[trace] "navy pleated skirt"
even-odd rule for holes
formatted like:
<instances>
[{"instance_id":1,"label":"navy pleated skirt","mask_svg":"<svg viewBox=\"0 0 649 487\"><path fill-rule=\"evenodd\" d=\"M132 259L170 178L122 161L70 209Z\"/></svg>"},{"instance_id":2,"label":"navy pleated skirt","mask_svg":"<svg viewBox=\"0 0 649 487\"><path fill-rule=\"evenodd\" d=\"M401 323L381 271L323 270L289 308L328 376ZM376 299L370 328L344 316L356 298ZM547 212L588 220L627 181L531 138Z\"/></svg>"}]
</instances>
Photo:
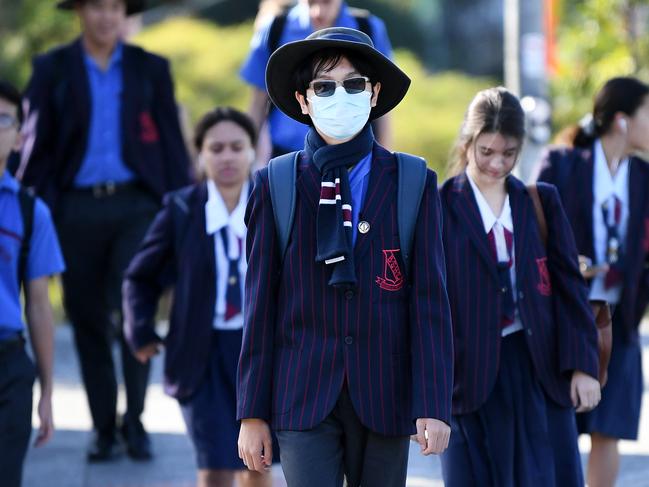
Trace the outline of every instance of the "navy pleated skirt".
<instances>
[{"instance_id":1,"label":"navy pleated skirt","mask_svg":"<svg viewBox=\"0 0 649 487\"><path fill-rule=\"evenodd\" d=\"M180 401L181 410L185 421L188 434L195 448L196 460L199 469L241 469L246 468L238 456L237 444L239 432L239 424L236 418L236 373L242 339L242 330L214 330L212 337L212 343L209 361L204 379L193 395Z\"/></svg>"},{"instance_id":2,"label":"navy pleated skirt","mask_svg":"<svg viewBox=\"0 0 649 487\"><path fill-rule=\"evenodd\" d=\"M502 487L560 487L583 486L584 482L577 442L575 415L572 409L560 407L547 397L535 376L524 334L517 332L502 339L500 366L496 383L492 392L483 406L473 413L452 416L450 446L441 457L444 482L447 487L485 486Z\"/></svg>"},{"instance_id":3,"label":"navy pleated skirt","mask_svg":"<svg viewBox=\"0 0 649 487\"><path fill-rule=\"evenodd\" d=\"M612 438L636 440L638 435L643 387L643 381L641 347L639 342L631 343L626 342L622 336L621 332L617 332L621 325L614 319L613 328L613 342L611 356L608 371L608 381L602 392L601 402L592 412L577 415L578 433L591 433L595 432Z\"/></svg>"}]
</instances>

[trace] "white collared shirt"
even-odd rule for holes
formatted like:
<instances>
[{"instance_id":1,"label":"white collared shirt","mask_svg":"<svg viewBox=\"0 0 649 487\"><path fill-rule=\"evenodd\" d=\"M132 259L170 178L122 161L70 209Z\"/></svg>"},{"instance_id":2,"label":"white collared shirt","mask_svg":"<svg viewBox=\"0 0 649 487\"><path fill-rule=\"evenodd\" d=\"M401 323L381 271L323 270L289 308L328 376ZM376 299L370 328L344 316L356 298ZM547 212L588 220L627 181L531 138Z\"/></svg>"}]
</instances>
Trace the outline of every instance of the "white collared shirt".
<instances>
[{"instance_id":1,"label":"white collared shirt","mask_svg":"<svg viewBox=\"0 0 649 487\"><path fill-rule=\"evenodd\" d=\"M247 181L243 184L238 204L230 214L223 199L214 182L208 179L207 183L208 199L205 205L206 225L206 233L214 236L216 271L216 292L217 292L213 325L214 329L228 330L239 329L243 327L244 282L247 265L245 254L245 247L246 229L244 221L249 185ZM239 269L242 303L242 312L225 322L226 298L226 291L228 284L229 259L239 259ZM229 248L226 253L220 232L223 227L227 227ZM238 241L241 240L241 248Z\"/></svg>"},{"instance_id":2,"label":"white collared shirt","mask_svg":"<svg viewBox=\"0 0 649 487\"><path fill-rule=\"evenodd\" d=\"M602 206L605 202L609 202L609 208L614 208L614 197L621 201L621 220L618 230L618 235L623 247L626 241L626 236L629 213L629 166L628 159L621 161L615 175L611 175L601 142L598 138L594 145L593 192L593 227L594 245L596 264L606 263L606 258L608 243L608 234L602 210ZM590 290L589 298L604 300L610 303L615 304L619 302L622 290L622 284L606 289L604 285L605 274L603 273L593 278ZM615 211L608 211L609 224L614 224Z\"/></svg>"},{"instance_id":3,"label":"white collared shirt","mask_svg":"<svg viewBox=\"0 0 649 487\"><path fill-rule=\"evenodd\" d=\"M516 275L516 269L514 245L512 245L511 256L509 256L503 229L507 229L514 237L514 229L510 203L508 194L506 197L500 216L496 217L494 213L478 187L467 172L466 174L473 191L481 216L486 235L493 229L494 239L496 244L497 256L499 262L508 261L511 257L510 277L514 302L516 304L517 300ZM523 329L519 314L518 307L515 305L515 313L514 322L502 329L501 334L503 337Z\"/></svg>"}]
</instances>

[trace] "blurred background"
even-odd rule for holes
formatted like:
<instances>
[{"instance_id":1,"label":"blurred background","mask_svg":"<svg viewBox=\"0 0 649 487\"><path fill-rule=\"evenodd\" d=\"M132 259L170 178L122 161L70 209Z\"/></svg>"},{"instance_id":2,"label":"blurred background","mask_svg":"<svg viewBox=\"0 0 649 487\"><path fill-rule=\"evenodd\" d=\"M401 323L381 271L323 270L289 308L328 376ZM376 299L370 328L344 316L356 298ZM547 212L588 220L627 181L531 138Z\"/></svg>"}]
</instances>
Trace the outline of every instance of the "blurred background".
<instances>
[{"instance_id":1,"label":"blurred background","mask_svg":"<svg viewBox=\"0 0 649 487\"><path fill-rule=\"evenodd\" d=\"M578 122L591 108L593 95L610 76L633 75L649 81L649 0L348 0L350 6L367 9L385 21L398 64L414 80L408 96L394 112L394 149L424 156L443 180L446 162L466 107L478 90L502 83L524 98L530 135L519 173L526 178L541 150L564 128ZM248 51L259 0L150 0L151 10L130 19L129 41L170 58L176 85L176 95L184 113L186 125L191 127L208 108L224 104L247 110L249 91L237 74ZM23 88L30 76L32 57L60 43L72 40L80 32L75 16L54 8L55 0L0 0L0 75ZM627 446L626 470L636 472L624 485L648 485L649 428L644 414L639 444ZM157 389L149 396L148 405L161 405L160 431L177 434L176 427L164 428L180 418L170 399L168 404ZM65 364L57 368L57 377L73 389L77 372L71 350L64 352L69 335L58 334ZM68 413L71 426L78 417L74 404L84 401L82 391L77 399L72 392L56 411L65 427ZM182 485L163 478L157 483L111 483L111 473L107 470L95 485ZM58 323L64 322L59 285L52 283L52 297ZM73 449L79 438L62 434L59 441ZM649 341L645 322L643 339L646 372ZM35 462L44 462L47 452L38 452ZM409 485L438 485L433 483L410 481ZM183 438L178 445L179 451L189 447ZM71 485L62 480L48 485ZM191 455L186 462L189 469L193 468ZM427 463L420 478L426 477ZM153 445L161 450L159 440Z\"/></svg>"}]
</instances>

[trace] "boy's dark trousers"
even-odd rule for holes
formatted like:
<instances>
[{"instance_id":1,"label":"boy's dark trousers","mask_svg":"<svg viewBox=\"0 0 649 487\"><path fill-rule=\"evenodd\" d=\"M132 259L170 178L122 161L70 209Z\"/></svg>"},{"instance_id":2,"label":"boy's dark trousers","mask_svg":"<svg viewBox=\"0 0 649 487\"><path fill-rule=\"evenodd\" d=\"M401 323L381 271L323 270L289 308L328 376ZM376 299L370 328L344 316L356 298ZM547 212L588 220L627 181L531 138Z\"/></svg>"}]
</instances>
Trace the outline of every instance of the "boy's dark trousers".
<instances>
[{"instance_id":1,"label":"boy's dark trousers","mask_svg":"<svg viewBox=\"0 0 649 487\"><path fill-rule=\"evenodd\" d=\"M346 386L344 386L333 410L319 425L309 431L277 431L281 464L289 487L298 486L321 487L343 487L343 477L348 487L368 487L372 486L393 487L402 487L406 485L409 444L409 436L386 436L371 431L362 424L355 412Z\"/></svg>"},{"instance_id":2,"label":"boy's dark trousers","mask_svg":"<svg viewBox=\"0 0 649 487\"><path fill-rule=\"evenodd\" d=\"M23 464L27 450L31 433L32 405L32 389L35 377L35 368L24 348L24 341L20 336L8 340L0 341L0 485L7 487L20 487L22 478Z\"/></svg>"},{"instance_id":3,"label":"boy's dark trousers","mask_svg":"<svg viewBox=\"0 0 649 487\"><path fill-rule=\"evenodd\" d=\"M157 199L135 183L119 186L113 194L89 189L74 189L63 194L54 217L67 267L63 276L64 302L67 315L72 324L84 384L95 429L103 437L112 437L116 430L117 380L111 345L116 337L121 343L122 366L127 398L127 413L129 422L138 422L143 409L150 366L142 364L136 360L122 337L121 288L123 274L159 207Z\"/></svg>"}]
</instances>

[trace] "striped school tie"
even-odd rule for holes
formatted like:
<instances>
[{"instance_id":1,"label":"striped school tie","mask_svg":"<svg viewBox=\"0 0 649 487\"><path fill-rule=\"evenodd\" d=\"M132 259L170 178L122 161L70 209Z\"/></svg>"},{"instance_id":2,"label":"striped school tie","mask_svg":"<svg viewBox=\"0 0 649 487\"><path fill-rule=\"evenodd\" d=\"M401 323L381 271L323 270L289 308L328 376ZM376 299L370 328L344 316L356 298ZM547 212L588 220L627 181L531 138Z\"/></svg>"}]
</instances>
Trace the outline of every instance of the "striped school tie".
<instances>
[{"instance_id":1,"label":"striped school tie","mask_svg":"<svg viewBox=\"0 0 649 487\"><path fill-rule=\"evenodd\" d=\"M228 233L227 232L227 227L223 227L220 232L222 237L225 255L229 262L226 292L226 302L225 321L228 321L241 312L242 308L242 301L240 280L239 267L239 261L242 251L242 242L240 238L235 237L238 243L239 249L238 256L235 260L230 258Z\"/></svg>"}]
</instances>

